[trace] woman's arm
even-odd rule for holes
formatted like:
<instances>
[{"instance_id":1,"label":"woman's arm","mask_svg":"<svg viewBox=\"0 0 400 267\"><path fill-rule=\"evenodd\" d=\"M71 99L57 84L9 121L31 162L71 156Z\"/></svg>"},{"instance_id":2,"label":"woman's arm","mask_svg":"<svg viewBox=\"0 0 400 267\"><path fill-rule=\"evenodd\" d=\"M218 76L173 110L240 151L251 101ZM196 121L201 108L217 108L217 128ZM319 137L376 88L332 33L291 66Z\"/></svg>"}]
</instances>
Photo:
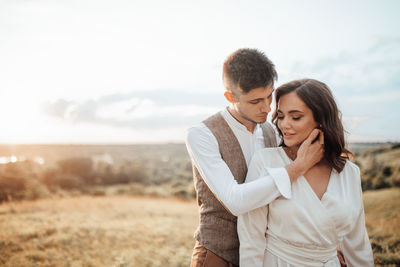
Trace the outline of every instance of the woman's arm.
<instances>
[{"instance_id":1,"label":"woman's arm","mask_svg":"<svg viewBox=\"0 0 400 267\"><path fill-rule=\"evenodd\" d=\"M340 244L341 252L342 250L346 262L348 267L356 267L360 266L365 267L374 266L373 254L367 231L366 232L364 209L363 205L361 184L360 173L359 168L354 165L354 171L352 175L357 176L355 188L354 192L358 192L359 202L360 204L358 216L352 229L347 235L345 235L343 240ZM352 178L351 176L346 178Z\"/></svg>"},{"instance_id":2,"label":"woman's arm","mask_svg":"<svg viewBox=\"0 0 400 267\"><path fill-rule=\"evenodd\" d=\"M362 209L354 226L352 231L346 235L340 245L341 250L343 254L348 267L359 266L365 267L374 266L373 255L368 235L366 230L365 223L364 209Z\"/></svg>"}]
</instances>

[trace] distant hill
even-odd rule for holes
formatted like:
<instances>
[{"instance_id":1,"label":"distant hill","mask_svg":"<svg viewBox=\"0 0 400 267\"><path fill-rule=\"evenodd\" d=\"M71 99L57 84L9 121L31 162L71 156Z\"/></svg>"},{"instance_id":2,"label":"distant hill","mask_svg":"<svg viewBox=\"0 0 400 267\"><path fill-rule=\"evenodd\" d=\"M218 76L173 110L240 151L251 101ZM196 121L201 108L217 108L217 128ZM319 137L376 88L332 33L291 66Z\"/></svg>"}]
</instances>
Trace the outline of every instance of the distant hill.
<instances>
[{"instance_id":1,"label":"distant hill","mask_svg":"<svg viewBox=\"0 0 400 267\"><path fill-rule=\"evenodd\" d=\"M394 144L390 145L383 145L368 149L358 153L355 153L355 163L360 167L361 171L363 190L378 189L383 188L396 187L400 187L400 144Z\"/></svg>"},{"instance_id":2,"label":"distant hill","mask_svg":"<svg viewBox=\"0 0 400 267\"><path fill-rule=\"evenodd\" d=\"M184 144L139 144L135 145L0 145L0 202L12 199L34 199L60 193L77 192L88 194L104 195L113 192L127 194L135 194L171 196L181 196L187 198L194 198L195 194L193 186L191 162ZM359 165L361 170L363 190L368 190L400 186L400 144L376 143L353 143L348 146L354 153L354 161Z\"/></svg>"},{"instance_id":3,"label":"distant hill","mask_svg":"<svg viewBox=\"0 0 400 267\"><path fill-rule=\"evenodd\" d=\"M384 143L380 142L382 143L363 142L353 142L355 143L350 143L349 142L348 147L352 153L360 153L370 149L377 148L386 148L393 147L391 146L398 144L396 143L388 142Z\"/></svg>"}]
</instances>

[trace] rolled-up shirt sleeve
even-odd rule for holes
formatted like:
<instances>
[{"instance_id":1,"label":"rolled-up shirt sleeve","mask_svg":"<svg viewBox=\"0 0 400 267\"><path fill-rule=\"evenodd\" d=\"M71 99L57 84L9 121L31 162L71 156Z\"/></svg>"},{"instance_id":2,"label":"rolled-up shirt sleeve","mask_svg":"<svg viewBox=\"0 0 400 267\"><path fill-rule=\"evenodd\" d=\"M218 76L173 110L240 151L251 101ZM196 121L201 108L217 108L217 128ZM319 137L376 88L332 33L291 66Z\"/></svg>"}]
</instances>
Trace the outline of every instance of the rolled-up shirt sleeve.
<instances>
[{"instance_id":1,"label":"rolled-up shirt sleeve","mask_svg":"<svg viewBox=\"0 0 400 267\"><path fill-rule=\"evenodd\" d=\"M202 125L188 129L186 136L186 146L193 163L196 167L207 185L219 201L235 216L266 205L281 195L287 198L291 198L291 190L290 179L285 168L268 168L263 171L264 175L256 180L242 184L238 184L234 178L229 168L221 156L216 138L206 126Z\"/></svg>"}]
</instances>

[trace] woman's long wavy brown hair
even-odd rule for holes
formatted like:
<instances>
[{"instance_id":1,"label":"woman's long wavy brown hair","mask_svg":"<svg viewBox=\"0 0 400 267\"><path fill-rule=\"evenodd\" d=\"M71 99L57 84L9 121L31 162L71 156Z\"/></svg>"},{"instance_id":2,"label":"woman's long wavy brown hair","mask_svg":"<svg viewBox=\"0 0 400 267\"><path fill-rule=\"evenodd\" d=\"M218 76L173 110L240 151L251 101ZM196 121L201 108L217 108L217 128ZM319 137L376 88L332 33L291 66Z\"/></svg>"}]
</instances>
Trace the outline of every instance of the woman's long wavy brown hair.
<instances>
[{"instance_id":1,"label":"woman's long wavy brown hair","mask_svg":"<svg viewBox=\"0 0 400 267\"><path fill-rule=\"evenodd\" d=\"M284 95L293 92L295 92L312 111L314 119L321 127L321 128L324 133L324 146L325 148L324 157L328 162L332 168L339 172L343 170L346 161L352 153L347 149L345 147L344 130L341 119L341 113L338 108L331 92L327 85L319 81L312 79L302 79L289 82L278 87L275 94L275 111L272 120L278 130L280 136L282 141L280 145L285 146L282 133L279 128L277 114L279 100Z\"/></svg>"}]
</instances>

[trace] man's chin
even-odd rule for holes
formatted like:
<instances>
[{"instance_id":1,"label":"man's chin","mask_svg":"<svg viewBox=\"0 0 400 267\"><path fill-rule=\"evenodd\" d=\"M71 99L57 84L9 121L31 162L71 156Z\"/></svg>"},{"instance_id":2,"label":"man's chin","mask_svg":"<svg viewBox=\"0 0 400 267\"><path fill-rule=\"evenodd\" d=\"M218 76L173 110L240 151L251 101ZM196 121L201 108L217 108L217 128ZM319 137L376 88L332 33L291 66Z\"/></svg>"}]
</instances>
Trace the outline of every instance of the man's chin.
<instances>
[{"instance_id":1,"label":"man's chin","mask_svg":"<svg viewBox=\"0 0 400 267\"><path fill-rule=\"evenodd\" d=\"M262 118L264 119L259 119L255 122L260 123L265 123L267 120L267 118Z\"/></svg>"},{"instance_id":2,"label":"man's chin","mask_svg":"<svg viewBox=\"0 0 400 267\"><path fill-rule=\"evenodd\" d=\"M264 123L267 119L268 114L264 114L256 116L257 122L260 123Z\"/></svg>"},{"instance_id":3,"label":"man's chin","mask_svg":"<svg viewBox=\"0 0 400 267\"><path fill-rule=\"evenodd\" d=\"M246 119L246 120L251 122L255 124L258 124L266 122L267 118L267 116L257 116L253 117L247 116L242 116L242 118Z\"/></svg>"}]
</instances>

